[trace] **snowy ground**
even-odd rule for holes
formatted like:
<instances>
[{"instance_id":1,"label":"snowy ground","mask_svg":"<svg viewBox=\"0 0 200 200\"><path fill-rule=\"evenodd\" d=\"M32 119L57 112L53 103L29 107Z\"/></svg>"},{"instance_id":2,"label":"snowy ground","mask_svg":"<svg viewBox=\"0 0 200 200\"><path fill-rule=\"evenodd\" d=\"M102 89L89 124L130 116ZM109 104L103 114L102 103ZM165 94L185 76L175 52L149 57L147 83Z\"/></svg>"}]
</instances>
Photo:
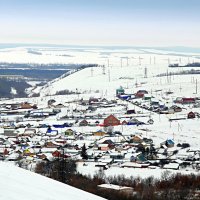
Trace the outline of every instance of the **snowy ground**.
<instances>
[{"instance_id":1,"label":"snowy ground","mask_svg":"<svg viewBox=\"0 0 200 200\"><path fill-rule=\"evenodd\" d=\"M19 200L23 199L34 200L59 200L57 199L64 200L68 199L73 200L94 200L92 199L99 200L105 199L97 196L83 191L70 186L51 179L17 167L9 163L4 163L0 162L0 186L1 190L0 197L1 200Z\"/></svg>"}]
</instances>

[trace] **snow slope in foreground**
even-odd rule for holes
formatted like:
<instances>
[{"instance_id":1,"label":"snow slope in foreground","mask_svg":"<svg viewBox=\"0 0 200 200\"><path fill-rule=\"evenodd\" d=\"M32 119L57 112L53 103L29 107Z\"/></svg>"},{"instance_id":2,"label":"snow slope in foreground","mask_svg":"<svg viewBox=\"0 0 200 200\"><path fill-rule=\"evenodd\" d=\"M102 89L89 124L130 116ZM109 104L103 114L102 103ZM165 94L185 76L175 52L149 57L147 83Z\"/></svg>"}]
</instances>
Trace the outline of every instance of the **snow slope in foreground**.
<instances>
[{"instance_id":1,"label":"snow slope in foreground","mask_svg":"<svg viewBox=\"0 0 200 200\"><path fill-rule=\"evenodd\" d=\"M70 186L48 178L23 169L19 168L8 163L2 163L1 161L0 166L0 194L0 200L21 200L25 199L32 200L64 200L68 199L73 200L102 200L105 199L97 196L83 191Z\"/></svg>"}]
</instances>

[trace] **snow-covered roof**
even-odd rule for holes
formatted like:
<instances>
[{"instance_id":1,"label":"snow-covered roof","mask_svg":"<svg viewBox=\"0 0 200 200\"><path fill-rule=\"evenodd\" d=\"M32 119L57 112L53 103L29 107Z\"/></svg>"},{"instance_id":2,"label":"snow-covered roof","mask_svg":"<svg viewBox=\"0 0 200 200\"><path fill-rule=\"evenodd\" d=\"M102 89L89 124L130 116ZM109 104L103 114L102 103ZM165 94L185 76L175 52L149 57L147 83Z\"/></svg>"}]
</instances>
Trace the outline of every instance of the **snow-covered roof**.
<instances>
[{"instance_id":1,"label":"snow-covered roof","mask_svg":"<svg viewBox=\"0 0 200 200\"><path fill-rule=\"evenodd\" d=\"M129 187L116 185L112 184L100 184L102 185L98 185L98 187L110 189L121 191L120 190L128 189L132 189L133 191L133 188Z\"/></svg>"},{"instance_id":2,"label":"snow-covered roof","mask_svg":"<svg viewBox=\"0 0 200 200\"><path fill-rule=\"evenodd\" d=\"M179 167L179 163L168 163L170 164L165 164L163 168L166 169L178 169Z\"/></svg>"}]
</instances>

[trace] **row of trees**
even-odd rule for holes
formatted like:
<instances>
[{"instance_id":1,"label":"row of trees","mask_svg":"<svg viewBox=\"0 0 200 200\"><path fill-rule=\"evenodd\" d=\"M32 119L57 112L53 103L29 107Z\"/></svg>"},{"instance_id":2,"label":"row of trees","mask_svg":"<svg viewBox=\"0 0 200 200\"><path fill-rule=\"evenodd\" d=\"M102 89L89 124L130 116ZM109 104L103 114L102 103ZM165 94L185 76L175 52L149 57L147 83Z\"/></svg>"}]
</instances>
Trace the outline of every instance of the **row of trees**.
<instances>
[{"instance_id":1,"label":"row of trees","mask_svg":"<svg viewBox=\"0 0 200 200\"><path fill-rule=\"evenodd\" d=\"M27 95L25 91L29 86L30 88L30 85L24 80L18 79L20 80L14 80L7 78L9 79L5 78L0 78L0 98L4 98L21 97L26 97ZM16 90L16 94L14 94L11 92L11 88L14 88Z\"/></svg>"}]
</instances>

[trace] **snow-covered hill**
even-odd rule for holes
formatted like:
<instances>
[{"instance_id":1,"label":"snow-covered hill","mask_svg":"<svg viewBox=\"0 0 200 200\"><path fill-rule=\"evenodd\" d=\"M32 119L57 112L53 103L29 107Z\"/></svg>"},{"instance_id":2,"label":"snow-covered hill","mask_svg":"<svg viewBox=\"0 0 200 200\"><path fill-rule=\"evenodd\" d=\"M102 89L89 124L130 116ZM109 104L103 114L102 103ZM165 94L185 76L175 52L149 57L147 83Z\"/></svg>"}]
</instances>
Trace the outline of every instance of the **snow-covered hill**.
<instances>
[{"instance_id":1,"label":"snow-covered hill","mask_svg":"<svg viewBox=\"0 0 200 200\"><path fill-rule=\"evenodd\" d=\"M70 186L59 182L34 173L14 166L8 163L2 163L1 161L0 166L0 194L0 200L20 200L24 199L33 200L64 200L68 199L73 200L102 200L105 199L97 196L83 191Z\"/></svg>"},{"instance_id":2,"label":"snow-covered hill","mask_svg":"<svg viewBox=\"0 0 200 200\"><path fill-rule=\"evenodd\" d=\"M88 93L93 92L98 92L102 94L109 94L113 96L115 93L115 89L121 86L130 90L131 94L136 88L145 88L149 90L154 90L161 85L168 90L169 81L164 77L155 77L159 74L176 72L177 73L182 72L183 68L168 68L168 64L177 63L181 65L187 64L189 62L199 62L200 60L198 56L190 53L184 54L179 52L176 54L172 52L149 49L142 50L128 49L125 50L115 50L109 52L100 50L93 50L81 52L72 52L78 56L73 57L74 61L78 63L88 60L91 63L96 63L100 66L91 68L87 68L77 72L69 76L59 78L49 83L45 86L36 88L32 93L40 93L41 96L49 95L53 95L62 90L70 90ZM171 85L176 84L171 88L183 86L185 80L188 87L188 81L191 82L191 76L184 76L184 79L180 78L173 79L170 83Z\"/></svg>"}]
</instances>

